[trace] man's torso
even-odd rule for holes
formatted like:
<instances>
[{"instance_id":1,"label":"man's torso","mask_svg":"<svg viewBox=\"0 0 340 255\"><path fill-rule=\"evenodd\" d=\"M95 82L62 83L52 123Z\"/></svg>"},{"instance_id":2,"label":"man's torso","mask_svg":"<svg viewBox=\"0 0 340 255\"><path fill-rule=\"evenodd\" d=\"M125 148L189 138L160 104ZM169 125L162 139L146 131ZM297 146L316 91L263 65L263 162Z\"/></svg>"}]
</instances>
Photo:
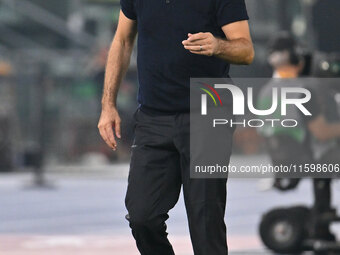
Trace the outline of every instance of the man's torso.
<instances>
[{"instance_id":1,"label":"man's torso","mask_svg":"<svg viewBox=\"0 0 340 255\"><path fill-rule=\"evenodd\" d=\"M199 77L228 77L229 67L228 63L216 57L211 57L194 54L185 49L181 41L188 39L188 33L209 32L217 37L226 38L221 28L221 16L227 16L231 20L247 19L246 12L243 0L128 0L133 2L138 29L138 55L137 62L138 66L139 88L139 94L138 99L142 107L167 112L180 112L189 110L189 92L190 78ZM231 6L228 15L224 15L228 7Z\"/></svg>"}]
</instances>

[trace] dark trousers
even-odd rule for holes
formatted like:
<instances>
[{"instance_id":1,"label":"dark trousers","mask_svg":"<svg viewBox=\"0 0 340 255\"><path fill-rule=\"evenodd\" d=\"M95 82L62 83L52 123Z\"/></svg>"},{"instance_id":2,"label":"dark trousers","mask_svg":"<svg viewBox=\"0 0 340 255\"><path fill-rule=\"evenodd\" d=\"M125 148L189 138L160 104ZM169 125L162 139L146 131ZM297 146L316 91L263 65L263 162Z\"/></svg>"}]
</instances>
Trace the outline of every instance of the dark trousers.
<instances>
[{"instance_id":1,"label":"dark trousers","mask_svg":"<svg viewBox=\"0 0 340 255\"><path fill-rule=\"evenodd\" d=\"M174 251L167 238L165 222L168 218L168 212L177 204L182 184L192 243L195 255L228 255L224 218L226 202L226 179L191 179L189 170L190 160L190 136L189 113L156 116L148 114L138 109L135 115L136 124L135 131L135 139L132 149L132 154L126 199L126 204L130 226L138 248L142 255L173 255Z\"/></svg>"}]
</instances>

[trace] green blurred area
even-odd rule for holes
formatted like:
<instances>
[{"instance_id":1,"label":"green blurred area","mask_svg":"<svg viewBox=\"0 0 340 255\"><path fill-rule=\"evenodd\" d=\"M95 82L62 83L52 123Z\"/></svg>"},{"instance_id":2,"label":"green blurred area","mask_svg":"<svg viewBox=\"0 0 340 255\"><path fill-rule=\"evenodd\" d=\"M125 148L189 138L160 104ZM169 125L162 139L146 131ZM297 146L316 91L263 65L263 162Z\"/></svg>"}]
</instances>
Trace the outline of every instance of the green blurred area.
<instances>
[{"instance_id":1,"label":"green blurred area","mask_svg":"<svg viewBox=\"0 0 340 255\"><path fill-rule=\"evenodd\" d=\"M0 131L10 138L1 139L5 135L0 135L0 155L0 162L10 162L21 165L27 152L43 147L46 152L45 159L50 162L79 161L85 155L92 153L103 155L109 160L126 160L129 155L129 146L133 138L131 117L137 105L136 96L138 87L136 67L136 48L133 52L129 71L122 85L118 100L125 133L120 152L113 155L101 140L96 127L100 112L100 101L104 78L104 74L107 52L115 32L120 8L118 0L0 0L0 119L9 130ZM310 50L336 50L340 44L335 21L339 18L336 12L340 7L340 1L334 0L311 1L289 0L246 0L250 19L250 25L257 57L251 67L233 66L230 74L235 77L269 77L273 73L267 62L267 40L278 31L288 30ZM248 151L240 146L237 150ZM250 151L259 152L258 148ZM328 23L328 29L323 27Z\"/></svg>"}]
</instances>

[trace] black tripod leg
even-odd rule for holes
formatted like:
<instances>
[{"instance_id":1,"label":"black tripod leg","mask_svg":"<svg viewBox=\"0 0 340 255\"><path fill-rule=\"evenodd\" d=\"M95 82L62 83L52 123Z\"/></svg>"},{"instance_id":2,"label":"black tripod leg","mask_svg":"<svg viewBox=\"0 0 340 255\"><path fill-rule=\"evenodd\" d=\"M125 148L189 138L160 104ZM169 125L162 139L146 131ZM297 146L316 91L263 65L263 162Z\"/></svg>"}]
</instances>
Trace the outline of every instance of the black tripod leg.
<instances>
[{"instance_id":1,"label":"black tripod leg","mask_svg":"<svg viewBox=\"0 0 340 255\"><path fill-rule=\"evenodd\" d=\"M330 222L326 221L322 222L320 220L325 213L329 213L332 211L331 204L331 179L313 179L314 197L313 220L313 224L312 237L319 239L332 241L335 239L334 235L330 233Z\"/></svg>"},{"instance_id":2,"label":"black tripod leg","mask_svg":"<svg viewBox=\"0 0 340 255\"><path fill-rule=\"evenodd\" d=\"M313 182L314 190L314 209L317 213L321 213L329 211L331 208L331 179L314 179L314 184Z\"/></svg>"}]
</instances>

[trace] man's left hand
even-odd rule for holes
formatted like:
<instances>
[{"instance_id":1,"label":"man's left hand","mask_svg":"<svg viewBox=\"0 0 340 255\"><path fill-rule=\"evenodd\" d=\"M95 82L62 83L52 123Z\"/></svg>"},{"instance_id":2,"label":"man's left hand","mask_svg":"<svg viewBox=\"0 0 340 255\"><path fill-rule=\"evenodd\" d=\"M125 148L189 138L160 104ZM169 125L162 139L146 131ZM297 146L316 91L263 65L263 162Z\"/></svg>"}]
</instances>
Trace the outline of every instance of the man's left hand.
<instances>
[{"instance_id":1,"label":"man's left hand","mask_svg":"<svg viewBox=\"0 0 340 255\"><path fill-rule=\"evenodd\" d=\"M184 46L184 48L188 50L192 53L201 55L212 56L217 54L219 44L218 41L219 39L215 38L212 34L208 32L207 33L199 32L201 33L192 34L188 33L188 39L181 42Z\"/></svg>"}]
</instances>

